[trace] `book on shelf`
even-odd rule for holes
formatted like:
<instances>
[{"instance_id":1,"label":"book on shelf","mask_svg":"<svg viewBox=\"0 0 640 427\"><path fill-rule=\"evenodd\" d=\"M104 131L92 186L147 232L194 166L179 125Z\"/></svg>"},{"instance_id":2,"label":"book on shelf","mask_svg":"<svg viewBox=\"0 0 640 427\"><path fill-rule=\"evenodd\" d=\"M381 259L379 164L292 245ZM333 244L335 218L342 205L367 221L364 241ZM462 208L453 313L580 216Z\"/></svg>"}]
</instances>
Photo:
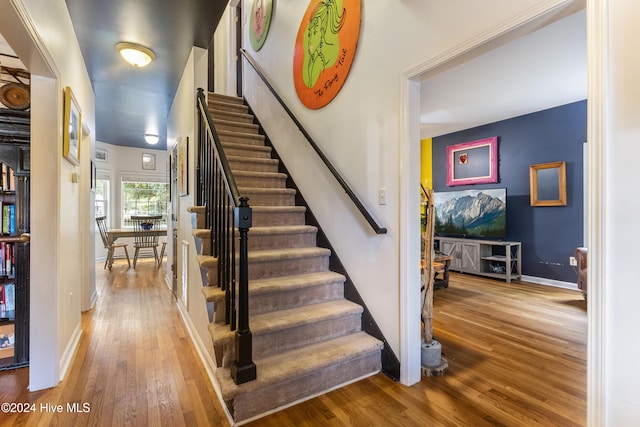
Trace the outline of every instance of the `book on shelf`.
<instances>
[{"instance_id":1,"label":"book on shelf","mask_svg":"<svg viewBox=\"0 0 640 427\"><path fill-rule=\"evenodd\" d=\"M0 242L0 276L13 277L15 276L15 248L14 243Z\"/></svg>"},{"instance_id":2,"label":"book on shelf","mask_svg":"<svg viewBox=\"0 0 640 427\"><path fill-rule=\"evenodd\" d=\"M13 169L6 164L0 162L0 191L15 191L15 177Z\"/></svg>"},{"instance_id":3,"label":"book on shelf","mask_svg":"<svg viewBox=\"0 0 640 427\"><path fill-rule=\"evenodd\" d=\"M0 202L2 219L2 234L7 234L12 235L16 233L15 204L4 203Z\"/></svg>"}]
</instances>

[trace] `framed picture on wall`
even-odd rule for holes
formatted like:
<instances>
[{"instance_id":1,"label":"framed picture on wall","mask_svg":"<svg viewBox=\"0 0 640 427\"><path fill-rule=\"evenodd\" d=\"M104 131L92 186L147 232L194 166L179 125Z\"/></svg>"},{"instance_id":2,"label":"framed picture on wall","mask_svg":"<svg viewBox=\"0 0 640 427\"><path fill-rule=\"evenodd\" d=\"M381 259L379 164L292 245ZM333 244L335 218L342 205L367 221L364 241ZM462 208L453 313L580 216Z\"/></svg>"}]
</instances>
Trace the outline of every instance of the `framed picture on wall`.
<instances>
[{"instance_id":1,"label":"framed picture on wall","mask_svg":"<svg viewBox=\"0 0 640 427\"><path fill-rule=\"evenodd\" d=\"M100 149L96 148L95 153L95 160L99 162L103 162L108 163L108 155L107 151Z\"/></svg>"},{"instance_id":2,"label":"framed picture on wall","mask_svg":"<svg viewBox=\"0 0 640 427\"><path fill-rule=\"evenodd\" d=\"M564 161L541 164L530 165L529 171L530 175L530 206L567 206L566 181L566 164Z\"/></svg>"},{"instance_id":3,"label":"framed picture on wall","mask_svg":"<svg viewBox=\"0 0 640 427\"><path fill-rule=\"evenodd\" d=\"M475 184L498 183L498 162L497 137L491 137L485 139L447 146L447 185L450 186Z\"/></svg>"},{"instance_id":4,"label":"framed picture on wall","mask_svg":"<svg viewBox=\"0 0 640 427\"><path fill-rule=\"evenodd\" d=\"M80 155L80 150L81 130L82 126L80 109L71 89L68 85L65 89L64 98L64 114L63 137L63 156L69 161L75 165L79 165Z\"/></svg>"}]
</instances>

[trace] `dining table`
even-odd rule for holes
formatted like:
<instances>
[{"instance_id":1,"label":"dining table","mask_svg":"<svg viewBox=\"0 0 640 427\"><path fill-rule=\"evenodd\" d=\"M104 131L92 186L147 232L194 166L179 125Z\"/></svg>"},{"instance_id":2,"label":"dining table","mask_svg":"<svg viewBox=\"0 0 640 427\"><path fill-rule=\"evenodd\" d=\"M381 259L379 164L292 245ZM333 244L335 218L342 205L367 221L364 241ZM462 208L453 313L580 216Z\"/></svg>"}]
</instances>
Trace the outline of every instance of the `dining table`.
<instances>
[{"instance_id":1,"label":"dining table","mask_svg":"<svg viewBox=\"0 0 640 427\"><path fill-rule=\"evenodd\" d=\"M117 239L121 238L134 237L135 232L133 228L122 228L118 229L107 229L107 236L109 244L113 244ZM167 232L166 226L149 230L145 230L141 231L141 233L150 235L165 236ZM108 265L109 269L111 269L111 265Z\"/></svg>"}]
</instances>

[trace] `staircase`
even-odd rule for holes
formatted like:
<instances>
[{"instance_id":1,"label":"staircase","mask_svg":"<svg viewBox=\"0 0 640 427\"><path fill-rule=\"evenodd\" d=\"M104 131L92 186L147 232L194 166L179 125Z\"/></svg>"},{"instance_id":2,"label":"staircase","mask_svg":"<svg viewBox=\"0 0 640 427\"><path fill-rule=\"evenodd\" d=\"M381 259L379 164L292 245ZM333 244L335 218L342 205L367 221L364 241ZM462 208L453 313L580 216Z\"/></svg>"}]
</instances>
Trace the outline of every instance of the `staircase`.
<instances>
[{"instance_id":1,"label":"staircase","mask_svg":"<svg viewBox=\"0 0 640 427\"><path fill-rule=\"evenodd\" d=\"M279 173L279 159L273 159L258 126L241 98L209 94L208 101L210 113L241 194L248 197L253 213L253 225L249 233L249 287L250 327L253 337L253 358L257 371L257 380L238 385L232 380L229 367L234 357L234 334L225 323L224 293L216 286L216 260L210 255L209 230L204 229L204 208L193 208L197 218L194 235L202 240L202 252L198 257L201 268L208 271L203 293L210 307L211 321L209 326L218 365L216 373L223 399L236 423L313 396L380 371L383 343L362 331L361 324L362 307L344 299L344 276L329 270L330 250L316 246L317 228L305 224L305 206L295 206L296 190L286 187L287 174Z\"/></svg>"}]
</instances>

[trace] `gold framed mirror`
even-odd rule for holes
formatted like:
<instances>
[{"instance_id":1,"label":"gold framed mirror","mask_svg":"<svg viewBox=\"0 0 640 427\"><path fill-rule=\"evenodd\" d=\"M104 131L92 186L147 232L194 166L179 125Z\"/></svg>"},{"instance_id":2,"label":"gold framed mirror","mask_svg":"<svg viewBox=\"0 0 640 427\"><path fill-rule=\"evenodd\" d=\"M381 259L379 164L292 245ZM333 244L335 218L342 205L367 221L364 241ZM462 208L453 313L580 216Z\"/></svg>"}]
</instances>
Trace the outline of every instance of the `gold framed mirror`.
<instances>
[{"instance_id":1,"label":"gold framed mirror","mask_svg":"<svg viewBox=\"0 0 640 427\"><path fill-rule=\"evenodd\" d=\"M530 165L529 169L530 179L530 206L567 206L566 183L566 162L552 162L549 163Z\"/></svg>"}]
</instances>

